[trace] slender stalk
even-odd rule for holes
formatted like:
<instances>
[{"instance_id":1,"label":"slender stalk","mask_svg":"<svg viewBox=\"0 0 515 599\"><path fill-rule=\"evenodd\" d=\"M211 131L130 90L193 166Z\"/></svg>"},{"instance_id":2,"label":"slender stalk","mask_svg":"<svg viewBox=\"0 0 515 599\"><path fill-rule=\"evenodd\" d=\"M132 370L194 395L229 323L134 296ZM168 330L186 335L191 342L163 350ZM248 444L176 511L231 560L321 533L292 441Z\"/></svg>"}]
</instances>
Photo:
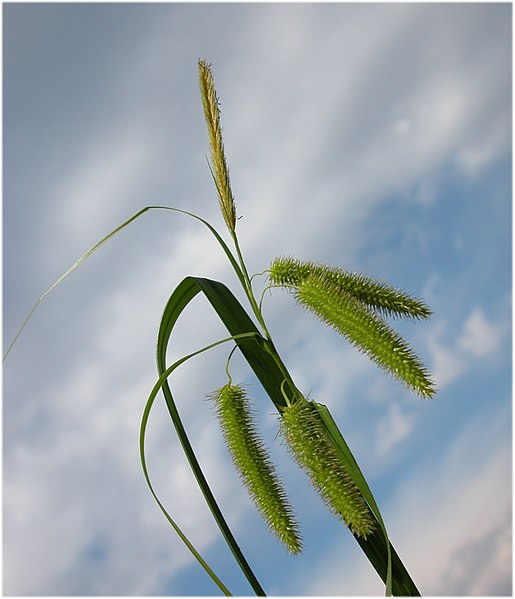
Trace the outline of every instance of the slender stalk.
<instances>
[{"instance_id":1,"label":"slender stalk","mask_svg":"<svg viewBox=\"0 0 515 599\"><path fill-rule=\"evenodd\" d=\"M253 291L251 278L248 273L240 247L236 233L235 231L232 235L243 278L242 284L252 309L259 323L260 324L267 339L272 343L272 339L267 327L261 310L259 304L256 299Z\"/></svg>"},{"instance_id":2,"label":"slender stalk","mask_svg":"<svg viewBox=\"0 0 515 599\"><path fill-rule=\"evenodd\" d=\"M247 290L248 272L244 273L223 239L213 226L209 222L193 213L180 209L167 206L154 205L144 207L109 233L87 251L50 286L40 297L35 303L20 327L5 353L2 362L6 359L16 342L38 306L45 298L51 292L80 265L97 250L118 233L146 212L152 210L163 210L175 212L191 217L201 222L209 229L223 249L244 289Z\"/></svg>"}]
</instances>

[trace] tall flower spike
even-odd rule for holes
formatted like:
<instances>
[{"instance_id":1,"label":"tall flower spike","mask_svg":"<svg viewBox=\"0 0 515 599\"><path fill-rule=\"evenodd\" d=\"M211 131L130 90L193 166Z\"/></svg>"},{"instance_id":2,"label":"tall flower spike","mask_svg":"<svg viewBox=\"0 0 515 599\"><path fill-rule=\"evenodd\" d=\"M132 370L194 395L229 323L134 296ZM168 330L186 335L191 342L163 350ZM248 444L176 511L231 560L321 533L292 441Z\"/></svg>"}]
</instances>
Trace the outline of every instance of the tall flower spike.
<instances>
[{"instance_id":1,"label":"tall flower spike","mask_svg":"<svg viewBox=\"0 0 515 599\"><path fill-rule=\"evenodd\" d=\"M230 182L229 173L226 161L221 129L219 103L210 64L203 60L198 60L199 83L210 145L212 166L212 173L218 193L221 212L230 232L234 235L236 224L236 210Z\"/></svg>"},{"instance_id":2,"label":"tall flower spike","mask_svg":"<svg viewBox=\"0 0 515 599\"><path fill-rule=\"evenodd\" d=\"M309 476L312 484L332 513L344 520L353 533L365 539L374 529L374 523L368 506L353 480L342 464L322 424L318 413L312 403L302 398L287 406L282 412L280 431L293 457Z\"/></svg>"},{"instance_id":3,"label":"tall flower spike","mask_svg":"<svg viewBox=\"0 0 515 599\"><path fill-rule=\"evenodd\" d=\"M288 502L286 494L268 454L255 428L252 418L248 398L242 385L227 385L210 395L216 406L216 411L226 444L236 469L240 475L253 501L269 527L293 555L302 552L302 543L298 525L291 507Z\"/></svg>"}]
</instances>

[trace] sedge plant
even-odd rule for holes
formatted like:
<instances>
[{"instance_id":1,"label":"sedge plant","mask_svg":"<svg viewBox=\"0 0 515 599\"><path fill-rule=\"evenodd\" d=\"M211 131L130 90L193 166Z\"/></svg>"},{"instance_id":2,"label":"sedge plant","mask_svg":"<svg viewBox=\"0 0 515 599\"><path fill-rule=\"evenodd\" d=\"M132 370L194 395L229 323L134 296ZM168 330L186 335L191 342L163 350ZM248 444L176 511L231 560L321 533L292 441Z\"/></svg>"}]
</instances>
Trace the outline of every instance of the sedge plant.
<instances>
[{"instance_id":1,"label":"sedge plant","mask_svg":"<svg viewBox=\"0 0 515 599\"><path fill-rule=\"evenodd\" d=\"M166 304L158 330L157 355L158 378L146 402L141 422L139 440L141 465L150 490L168 521L223 594L232 594L188 539L156 495L152 485L145 457L145 439L147 424L155 398L162 393L176 431L193 473L226 542L255 594L263 597L265 593L240 548L211 490L183 424L168 381L173 372L188 360L221 345L228 346L226 384L208 396L235 468L268 529L294 558L303 548L301 527L286 489L255 424L251 399L245 386L230 377L230 359L234 351L240 352L259 381L278 413L278 437L332 514L345 525L384 582L386 595L419 596L417 588L391 543L379 509L367 482L327 407L309 398L298 388L277 350L266 323L241 251L236 230L238 219L223 142L218 98L210 65L205 60L198 60L199 83L210 148L209 166L217 193L220 208L230 239L228 244L217 229L198 215L168 206L147 206L112 231L87 252L39 298L8 349L8 353L39 303L82 262L111 238L145 212L158 209L183 214L200 222L209 230L225 254L236 274L249 304L246 310L227 286L212 279L188 276L178 284ZM429 373L412 348L394 329L387 318L426 319L432 313L423 301L386 283L336 267L288 257L277 257L267 268L269 288L280 288L290 293L297 304L334 330L386 372L422 398L431 398L436 392ZM193 298L202 293L227 329L227 336L168 365L166 354L176 323Z\"/></svg>"}]
</instances>

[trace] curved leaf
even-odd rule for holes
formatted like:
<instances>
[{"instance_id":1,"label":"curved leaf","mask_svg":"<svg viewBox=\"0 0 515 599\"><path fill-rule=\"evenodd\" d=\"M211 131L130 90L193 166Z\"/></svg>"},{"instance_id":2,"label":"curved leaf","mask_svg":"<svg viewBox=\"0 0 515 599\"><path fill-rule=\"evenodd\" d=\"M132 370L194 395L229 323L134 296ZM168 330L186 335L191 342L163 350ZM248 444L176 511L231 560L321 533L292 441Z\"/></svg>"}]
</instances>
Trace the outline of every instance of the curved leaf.
<instances>
[{"instance_id":1,"label":"curved leaf","mask_svg":"<svg viewBox=\"0 0 515 599\"><path fill-rule=\"evenodd\" d=\"M210 577L226 596L231 596L230 592L221 581L179 527L169 514L155 492L149 476L145 454L145 439L148 420L152 406L158 393L172 372L185 361L194 356L214 346L212 345L182 358L166 369L154 386L147 400L142 417L140 425L139 445L140 453L140 457L143 473L148 486L156 502L167 519L178 535ZM229 338L221 341L220 343L233 339Z\"/></svg>"},{"instance_id":2,"label":"curved leaf","mask_svg":"<svg viewBox=\"0 0 515 599\"><path fill-rule=\"evenodd\" d=\"M157 364L164 398L178 436L193 473L211 511L226 541L239 565L256 594L265 597L265 593L241 551L220 509L205 477L185 431L168 383L163 377L166 373L166 351L170 335L174 325L181 313L189 303L202 289L195 278L187 277L177 287L167 302L162 318L158 334L157 353ZM257 329L253 326L253 330L240 330L241 333L259 336ZM233 339L238 343L243 343L245 340Z\"/></svg>"}]
</instances>

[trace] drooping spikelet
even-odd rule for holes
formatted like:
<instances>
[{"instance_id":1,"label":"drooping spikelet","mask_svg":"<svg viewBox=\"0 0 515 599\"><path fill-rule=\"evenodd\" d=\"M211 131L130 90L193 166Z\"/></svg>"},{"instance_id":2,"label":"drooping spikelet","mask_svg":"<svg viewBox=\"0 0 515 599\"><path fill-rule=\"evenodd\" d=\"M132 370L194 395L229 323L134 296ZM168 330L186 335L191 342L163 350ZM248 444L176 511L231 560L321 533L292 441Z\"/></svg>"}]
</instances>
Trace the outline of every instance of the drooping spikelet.
<instances>
[{"instance_id":1,"label":"drooping spikelet","mask_svg":"<svg viewBox=\"0 0 515 599\"><path fill-rule=\"evenodd\" d=\"M244 386L228 384L210 395L216 406L216 411L227 447L232 458L235 467L243 481L253 501L272 532L276 535L293 555L302 552L302 543L298 524L283 487L277 475L268 453L256 430L252 417L248 398Z\"/></svg>"},{"instance_id":2,"label":"drooping spikelet","mask_svg":"<svg viewBox=\"0 0 515 599\"><path fill-rule=\"evenodd\" d=\"M431 311L423 302L398 289L376 281L369 277L312 262L303 262L290 258L277 258L271 265L269 278L272 283L284 286L294 293L298 303L313 312L322 321L347 338L349 342L363 352L382 368L424 397L431 397L435 392L434 386L425 367L404 339L391 328L384 319L385 315L403 316L415 319L428 317Z\"/></svg>"},{"instance_id":3,"label":"drooping spikelet","mask_svg":"<svg viewBox=\"0 0 515 599\"><path fill-rule=\"evenodd\" d=\"M236 221L236 209L231 187L222 136L220 117L219 102L215 87L210 64L202 60L198 61L199 82L210 145L212 164L212 173L219 196L220 208L225 221L231 233L235 233Z\"/></svg>"},{"instance_id":4,"label":"drooping spikelet","mask_svg":"<svg viewBox=\"0 0 515 599\"><path fill-rule=\"evenodd\" d=\"M397 333L380 317L354 298L326 280L321 279L318 275L312 274L304 280L295 292L296 300L315 314L318 318L344 336L355 346L377 364L423 397L430 397L436 392L425 367L404 339Z\"/></svg>"},{"instance_id":5,"label":"drooping spikelet","mask_svg":"<svg viewBox=\"0 0 515 599\"><path fill-rule=\"evenodd\" d=\"M363 274L353 273L337 267L332 267L310 261L304 262L291 258L276 258L272 264L270 270L270 282L288 287L298 287L311 274L317 275L320 280L330 282L334 291L339 290L351 295L357 300L381 314L386 316L415 318L427 318L431 315L431 311L425 303L402 290Z\"/></svg>"},{"instance_id":6,"label":"drooping spikelet","mask_svg":"<svg viewBox=\"0 0 515 599\"><path fill-rule=\"evenodd\" d=\"M323 426L319 415L312 403L304 399L298 399L282 410L280 432L286 442L290 452L299 465L306 471L313 485L332 513L342 519L355 535L365 538L374 530L374 523L369 507L351 477L342 464Z\"/></svg>"}]
</instances>

